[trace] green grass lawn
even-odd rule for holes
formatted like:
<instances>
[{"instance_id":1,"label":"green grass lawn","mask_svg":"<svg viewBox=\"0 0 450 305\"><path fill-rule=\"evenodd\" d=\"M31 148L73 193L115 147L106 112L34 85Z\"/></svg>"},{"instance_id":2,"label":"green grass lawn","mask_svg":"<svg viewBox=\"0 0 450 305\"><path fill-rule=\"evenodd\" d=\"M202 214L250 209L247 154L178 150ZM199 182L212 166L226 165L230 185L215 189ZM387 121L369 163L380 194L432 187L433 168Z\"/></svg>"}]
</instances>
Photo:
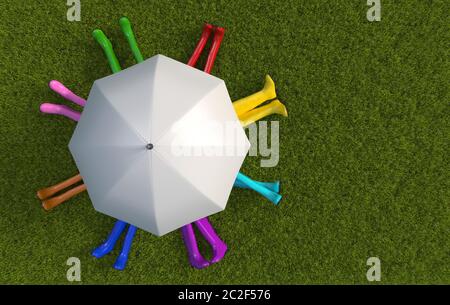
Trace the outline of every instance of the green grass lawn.
<instances>
[{"instance_id":1,"label":"green grass lawn","mask_svg":"<svg viewBox=\"0 0 450 305\"><path fill-rule=\"evenodd\" d=\"M0 158L0 283L66 283L67 259L72 256L81 258L82 283L204 283L304 284L317 283L366 283L366 260L373 255L381 259L382 283L450 283L449 262L450 195L449 158L449 19L450 3L446 1L382 0L382 21L370 23L366 18L366 0L340 1L285 0L281 1L231 0L213 1L103 1L81 0L81 22L67 22L65 1L4 1L0 2L1 29ZM278 207L249 191L237 189L233 191L225 211L210 218L230 250L222 262L200 271L190 267L179 231L159 238L138 230L126 270L120 273L111 267L119 250L98 261L89 252L104 239L112 227L114 219L94 211L86 192L50 212L44 212L35 194L37 190L73 176L77 171L67 146L76 124L64 117L44 115L39 112L39 103L46 101L71 105L47 88L48 80L58 79L76 92L86 97L94 80L111 74L106 59L90 33L100 27L111 40L123 69L136 63L117 23L121 16L129 16L144 58L161 53L183 62L187 61L196 44L204 20L227 27L227 31L213 73L226 81L232 100L261 89L266 72L275 80L279 97L288 107L289 118L270 117L280 121L280 162L276 168L260 168L261 157L247 157L242 171L257 180L281 180L284 199Z\"/></svg>"}]
</instances>

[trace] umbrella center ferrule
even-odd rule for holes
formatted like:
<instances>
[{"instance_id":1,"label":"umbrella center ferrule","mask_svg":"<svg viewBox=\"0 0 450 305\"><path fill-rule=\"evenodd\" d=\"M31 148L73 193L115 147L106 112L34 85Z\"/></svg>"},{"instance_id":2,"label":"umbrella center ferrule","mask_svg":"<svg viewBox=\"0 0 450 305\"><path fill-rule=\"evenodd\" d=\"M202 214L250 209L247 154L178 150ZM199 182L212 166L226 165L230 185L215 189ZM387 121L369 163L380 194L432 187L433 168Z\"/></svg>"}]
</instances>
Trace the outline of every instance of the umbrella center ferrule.
<instances>
[{"instance_id":1,"label":"umbrella center ferrule","mask_svg":"<svg viewBox=\"0 0 450 305\"><path fill-rule=\"evenodd\" d=\"M152 150L154 147L155 146L151 143L149 143L146 145L146 149L148 150Z\"/></svg>"}]
</instances>

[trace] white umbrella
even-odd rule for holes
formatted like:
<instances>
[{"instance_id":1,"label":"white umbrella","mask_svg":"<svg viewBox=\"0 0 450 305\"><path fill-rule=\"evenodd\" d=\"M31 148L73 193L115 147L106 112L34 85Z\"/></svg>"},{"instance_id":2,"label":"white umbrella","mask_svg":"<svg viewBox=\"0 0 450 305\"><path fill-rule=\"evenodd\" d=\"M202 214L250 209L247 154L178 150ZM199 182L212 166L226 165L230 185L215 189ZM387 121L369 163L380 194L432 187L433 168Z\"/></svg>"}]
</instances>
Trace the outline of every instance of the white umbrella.
<instances>
[{"instance_id":1,"label":"white umbrella","mask_svg":"<svg viewBox=\"0 0 450 305\"><path fill-rule=\"evenodd\" d=\"M87 103L69 144L69 148L86 185L90 197L96 210L129 223L159 236L199 219L221 211L225 208L232 186L250 145L232 106L224 81L208 74L162 55L157 55L137 65L94 82Z\"/></svg>"}]
</instances>

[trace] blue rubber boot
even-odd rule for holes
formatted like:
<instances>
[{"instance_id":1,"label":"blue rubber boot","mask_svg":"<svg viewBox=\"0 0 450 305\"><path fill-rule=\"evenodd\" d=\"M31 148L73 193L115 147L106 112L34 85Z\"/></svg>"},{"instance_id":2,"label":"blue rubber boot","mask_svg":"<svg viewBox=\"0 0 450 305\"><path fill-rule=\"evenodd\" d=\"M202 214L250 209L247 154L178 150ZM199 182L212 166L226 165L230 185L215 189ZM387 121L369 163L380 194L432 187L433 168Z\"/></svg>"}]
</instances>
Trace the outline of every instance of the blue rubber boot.
<instances>
[{"instance_id":1,"label":"blue rubber boot","mask_svg":"<svg viewBox=\"0 0 450 305\"><path fill-rule=\"evenodd\" d=\"M136 226L130 225L129 227L125 238L123 247L121 252L117 258L113 267L117 270L124 270L128 259L128 257L134 237L137 230Z\"/></svg>"},{"instance_id":2,"label":"blue rubber boot","mask_svg":"<svg viewBox=\"0 0 450 305\"><path fill-rule=\"evenodd\" d=\"M276 193L279 193L280 189L280 183L279 181L269 182L261 182L253 180L256 183ZM233 186L239 188L249 189L250 188L246 185L242 183L237 179L236 179Z\"/></svg>"},{"instance_id":3,"label":"blue rubber boot","mask_svg":"<svg viewBox=\"0 0 450 305\"><path fill-rule=\"evenodd\" d=\"M262 185L253 180L247 176L239 172L236 179L240 184L245 185L246 188L249 188L255 191L263 196L269 200L276 205L278 204L282 197L282 196L274 192Z\"/></svg>"},{"instance_id":4,"label":"blue rubber boot","mask_svg":"<svg viewBox=\"0 0 450 305\"><path fill-rule=\"evenodd\" d=\"M100 258L111 252L113 250L116 243L127 224L121 220L117 220L110 234L105 242L98 247L92 251L92 255L97 258Z\"/></svg>"}]
</instances>

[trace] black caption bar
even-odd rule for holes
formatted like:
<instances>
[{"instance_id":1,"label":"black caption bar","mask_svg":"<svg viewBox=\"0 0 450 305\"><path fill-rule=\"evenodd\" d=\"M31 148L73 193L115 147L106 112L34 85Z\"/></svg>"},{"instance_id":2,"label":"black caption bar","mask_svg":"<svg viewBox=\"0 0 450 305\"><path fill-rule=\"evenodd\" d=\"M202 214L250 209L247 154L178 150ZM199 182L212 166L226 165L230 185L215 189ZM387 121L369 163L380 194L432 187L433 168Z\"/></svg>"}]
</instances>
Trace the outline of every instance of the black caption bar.
<instances>
[{"instance_id":1,"label":"black caption bar","mask_svg":"<svg viewBox=\"0 0 450 305\"><path fill-rule=\"evenodd\" d=\"M388 292L390 301L397 294L404 302L407 298L416 299L424 294L427 298L430 294L425 290L426 286L396 286L374 285L359 286L355 285L339 286L326 285L322 286L284 285L148 285L105 285L101 286L93 285L76 285L46 286L1 286L2 295L10 293L15 299L19 299L23 296L28 298L32 292L34 297L46 296L45 301L51 301L47 296L59 293L72 303L77 300L90 303L95 301L119 303L126 305L139 304L251 304L282 304L301 303L307 299L315 302L333 300L333 303L340 301L358 300L385 301L384 292ZM433 296L438 292L444 293L445 286L427 287L433 289ZM19 290L36 290L29 293Z\"/></svg>"}]
</instances>

